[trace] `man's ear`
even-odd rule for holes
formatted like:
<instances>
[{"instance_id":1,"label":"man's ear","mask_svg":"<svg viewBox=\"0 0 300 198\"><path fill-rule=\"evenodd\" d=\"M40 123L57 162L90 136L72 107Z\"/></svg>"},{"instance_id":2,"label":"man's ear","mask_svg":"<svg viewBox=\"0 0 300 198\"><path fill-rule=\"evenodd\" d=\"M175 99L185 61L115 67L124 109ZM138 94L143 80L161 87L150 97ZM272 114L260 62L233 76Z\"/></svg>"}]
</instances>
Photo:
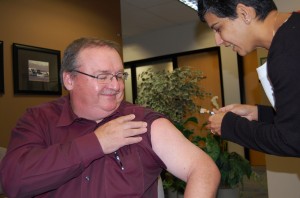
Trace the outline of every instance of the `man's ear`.
<instances>
[{"instance_id":1,"label":"man's ear","mask_svg":"<svg viewBox=\"0 0 300 198\"><path fill-rule=\"evenodd\" d=\"M73 89L74 80L74 76L70 73L72 72L63 72L63 83L66 89L69 91Z\"/></svg>"},{"instance_id":2,"label":"man's ear","mask_svg":"<svg viewBox=\"0 0 300 198\"><path fill-rule=\"evenodd\" d=\"M255 10L251 7L249 7L241 3L239 3L236 8L236 10L238 17L240 17L246 24L250 24L253 18L254 19L256 16Z\"/></svg>"}]
</instances>

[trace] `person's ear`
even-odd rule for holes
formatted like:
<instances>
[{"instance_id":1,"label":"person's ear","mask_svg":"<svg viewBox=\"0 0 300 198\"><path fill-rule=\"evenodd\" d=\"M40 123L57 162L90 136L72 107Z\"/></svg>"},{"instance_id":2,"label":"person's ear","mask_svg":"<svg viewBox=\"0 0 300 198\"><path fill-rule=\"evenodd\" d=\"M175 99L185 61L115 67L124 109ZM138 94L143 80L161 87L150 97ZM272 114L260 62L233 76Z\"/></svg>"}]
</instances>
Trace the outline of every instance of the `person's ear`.
<instances>
[{"instance_id":1,"label":"person's ear","mask_svg":"<svg viewBox=\"0 0 300 198\"><path fill-rule=\"evenodd\" d=\"M74 77L71 72L63 72L63 83L65 87L68 91L73 89L74 79Z\"/></svg>"},{"instance_id":2,"label":"person's ear","mask_svg":"<svg viewBox=\"0 0 300 198\"><path fill-rule=\"evenodd\" d=\"M255 12L253 8L251 7L249 7L243 4L239 3L237 6L236 10L238 17L240 17L246 24L250 24L253 18L255 18Z\"/></svg>"}]
</instances>

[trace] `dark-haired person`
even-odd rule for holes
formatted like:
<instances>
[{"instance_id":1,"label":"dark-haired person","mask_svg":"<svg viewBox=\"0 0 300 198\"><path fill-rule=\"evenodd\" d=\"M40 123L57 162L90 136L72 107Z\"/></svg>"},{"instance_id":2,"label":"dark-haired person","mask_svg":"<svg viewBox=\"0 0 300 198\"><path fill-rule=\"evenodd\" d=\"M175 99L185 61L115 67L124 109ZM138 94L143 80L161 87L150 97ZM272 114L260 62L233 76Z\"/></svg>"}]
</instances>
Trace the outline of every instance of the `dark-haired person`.
<instances>
[{"instance_id":1,"label":"dark-haired person","mask_svg":"<svg viewBox=\"0 0 300 198\"><path fill-rule=\"evenodd\" d=\"M274 108L270 106L255 105L257 106L236 104L226 106L215 112L216 114L209 117L209 122L208 127L214 133L221 135L222 138L239 144L246 147L274 155L285 156L300 156L300 88L299 84L300 68L300 13L297 12L285 13L278 12L275 3L271 0L198 0L198 12L200 19L208 25L215 33L215 39L217 44L232 48L232 50L243 56L260 47L268 50L267 65L267 72L272 88L275 103Z\"/></svg>"},{"instance_id":2,"label":"dark-haired person","mask_svg":"<svg viewBox=\"0 0 300 198\"><path fill-rule=\"evenodd\" d=\"M124 81L128 75L124 70L118 47L114 42L90 38L81 38L70 44L65 51L62 63L61 74L63 84L70 94L59 99L35 107L29 108L17 123L11 134L11 138L6 155L1 163L0 176L5 194L11 198L21 197L82 198L153 198L157 197L158 177L164 168L179 178L187 182L185 197L194 198L201 196L211 198L215 197L220 178L220 174L215 164L209 156L189 141L164 116L149 109L128 103L124 101Z\"/></svg>"}]
</instances>

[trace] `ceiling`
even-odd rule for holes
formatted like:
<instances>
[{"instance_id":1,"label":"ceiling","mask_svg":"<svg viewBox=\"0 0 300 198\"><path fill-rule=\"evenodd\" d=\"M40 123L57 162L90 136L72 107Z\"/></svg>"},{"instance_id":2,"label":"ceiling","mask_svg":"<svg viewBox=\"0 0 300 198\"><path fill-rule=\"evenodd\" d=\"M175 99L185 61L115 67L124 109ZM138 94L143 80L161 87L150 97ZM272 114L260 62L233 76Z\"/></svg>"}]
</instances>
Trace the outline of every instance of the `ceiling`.
<instances>
[{"instance_id":1,"label":"ceiling","mask_svg":"<svg viewBox=\"0 0 300 198\"><path fill-rule=\"evenodd\" d=\"M189 7L183 4L176 0L121 0L121 9L122 31L122 35L123 39L153 31L179 25L198 20L198 16L196 11Z\"/></svg>"}]
</instances>

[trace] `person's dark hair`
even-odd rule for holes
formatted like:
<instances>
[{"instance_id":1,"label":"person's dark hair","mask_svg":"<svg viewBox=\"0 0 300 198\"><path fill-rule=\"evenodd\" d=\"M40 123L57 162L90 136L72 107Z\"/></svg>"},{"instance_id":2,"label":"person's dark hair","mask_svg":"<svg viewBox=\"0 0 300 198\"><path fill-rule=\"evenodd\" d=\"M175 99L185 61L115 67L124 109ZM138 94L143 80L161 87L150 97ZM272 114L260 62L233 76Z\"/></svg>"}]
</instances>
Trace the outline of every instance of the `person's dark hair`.
<instances>
[{"instance_id":1,"label":"person's dark hair","mask_svg":"<svg viewBox=\"0 0 300 198\"><path fill-rule=\"evenodd\" d=\"M252 7L256 11L256 15L257 19L263 21L269 13L273 10L277 10L277 7L273 1L274 0L198 0L198 13L199 17L202 22L205 22L204 15L208 12L209 12L215 15L220 18L228 18L233 19L237 18L236 8L239 3L246 5L244 6Z\"/></svg>"},{"instance_id":2,"label":"person's dark hair","mask_svg":"<svg viewBox=\"0 0 300 198\"><path fill-rule=\"evenodd\" d=\"M63 82L63 72L71 72L75 70L79 67L77 60L78 54L79 54L81 50L88 48L107 47L114 49L120 54L121 50L120 46L118 43L108 40L103 40L95 38L80 38L76 40L75 40L70 44L69 44L64 52L60 72L60 77L62 84Z\"/></svg>"}]
</instances>

